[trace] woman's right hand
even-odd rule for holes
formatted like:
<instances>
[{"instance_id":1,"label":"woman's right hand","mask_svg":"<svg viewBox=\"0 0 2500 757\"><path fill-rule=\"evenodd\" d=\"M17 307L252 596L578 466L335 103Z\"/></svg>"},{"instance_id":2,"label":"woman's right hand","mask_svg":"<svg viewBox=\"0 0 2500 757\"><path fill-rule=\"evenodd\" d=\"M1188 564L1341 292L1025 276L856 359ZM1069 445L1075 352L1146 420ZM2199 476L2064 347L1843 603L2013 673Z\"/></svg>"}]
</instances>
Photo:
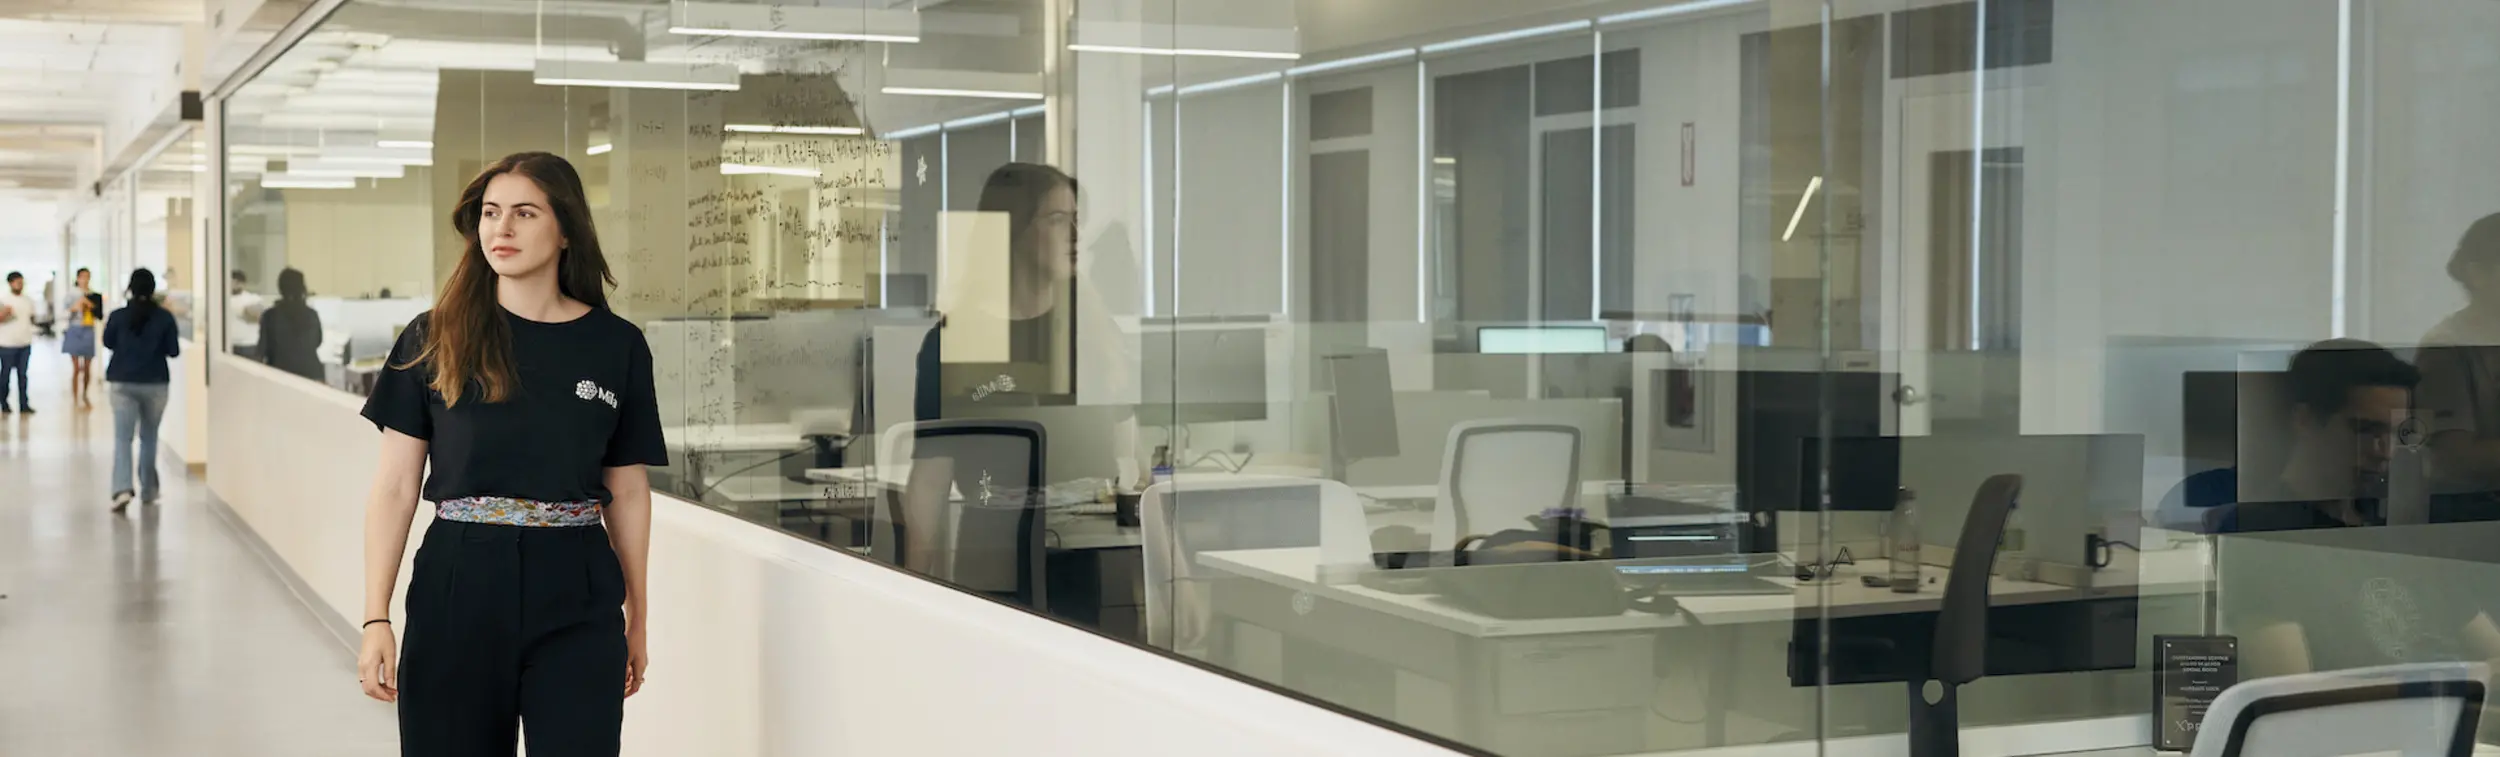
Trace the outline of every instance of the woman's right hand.
<instances>
[{"instance_id":1,"label":"woman's right hand","mask_svg":"<svg viewBox=\"0 0 2500 757\"><path fill-rule=\"evenodd\" d=\"M365 627L359 659L359 680L365 694L374 699L385 702L395 702L398 694L396 667L397 654L395 637L390 623L375 623Z\"/></svg>"}]
</instances>

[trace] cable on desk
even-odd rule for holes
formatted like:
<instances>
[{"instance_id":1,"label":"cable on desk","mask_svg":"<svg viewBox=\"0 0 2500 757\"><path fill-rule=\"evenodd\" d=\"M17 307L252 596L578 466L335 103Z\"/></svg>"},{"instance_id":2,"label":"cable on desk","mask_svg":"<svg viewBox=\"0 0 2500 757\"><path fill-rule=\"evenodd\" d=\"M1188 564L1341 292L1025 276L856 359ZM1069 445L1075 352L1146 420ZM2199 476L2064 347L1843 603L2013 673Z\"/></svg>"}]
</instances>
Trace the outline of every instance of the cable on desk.
<instances>
[{"instance_id":1,"label":"cable on desk","mask_svg":"<svg viewBox=\"0 0 2500 757\"><path fill-rule=\"evenodd\" d=\"M2107 568L2114 562L2116 547L2123 547L2141 554L2142 548L2128 542L2109 539L2098 533L2090 533L2085 535L2086 547L2086 567L2096 570Z\"/></svg>"},{"instance_id":2,"label":"cable on desk","mask_svg":"<svg viewBox=\"0 0 2500 757\"><path fill-rule=\"evenodd\" d=\"M744 467L723 475L697 492L696 499L700 500L723 484L741 474L764 466L778 463L801 454L812 452L813 448L801 448L755 464Z\"/></svg>"}]
</instances>

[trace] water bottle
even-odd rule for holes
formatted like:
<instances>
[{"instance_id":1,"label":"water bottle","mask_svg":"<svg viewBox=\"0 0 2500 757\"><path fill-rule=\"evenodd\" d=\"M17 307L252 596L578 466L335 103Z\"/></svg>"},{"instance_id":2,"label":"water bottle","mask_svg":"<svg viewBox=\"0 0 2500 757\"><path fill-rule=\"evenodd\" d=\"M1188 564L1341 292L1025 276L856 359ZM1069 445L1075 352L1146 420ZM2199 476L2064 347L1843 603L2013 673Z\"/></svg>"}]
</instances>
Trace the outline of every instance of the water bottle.
<instances>
[{"instance_id":1,"label":"water bottle","mask_svg":"<svg viewBox=\"0 0 2500 757\"><path fill-rule=\"evenodd\" d=\"M1889 587L1895 593L1914 593L1919 590L1922 566L1920 553L1923 540L1921 536L1914 491L1904 488L1899 491L1896 505L1891 514L1887 526L1889 576Z\"/></svg>"},{"instance_id":2,"label":"water bottle","mask_svg":"<svg viewBox=\"0 0 2500 757\"><path fill-rule=\"evenodd\" d=\"M2026 534L2023 513L2017 500L2009 511L2005 528L1999 543L1999 558L1996 564L1997 575L2008 580L2034 581L2036 574L2036 561L2027 554Z\"/></svg>"},{"instance_id":3,"label":"water bottle","mask_svg":"<svg viewBox=\"0 0 2500 757\"><path fill-rule=\"evenodd\" d=\"M1156 448L1148 481L1149 486L1156 484L1166 483L1172 480L1174 473L1174 467L1171 447L1167 445L1161 445Z\"/></svg>"}]
</instances>

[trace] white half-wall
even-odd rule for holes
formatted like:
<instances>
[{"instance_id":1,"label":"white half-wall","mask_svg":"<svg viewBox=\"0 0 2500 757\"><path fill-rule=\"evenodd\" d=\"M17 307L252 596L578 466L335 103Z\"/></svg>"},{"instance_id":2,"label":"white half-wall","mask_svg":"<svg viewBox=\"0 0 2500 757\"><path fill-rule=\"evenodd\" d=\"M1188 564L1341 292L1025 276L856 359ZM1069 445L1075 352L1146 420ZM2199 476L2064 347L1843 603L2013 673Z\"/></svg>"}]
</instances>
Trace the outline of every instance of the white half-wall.
<instances>
[{"instance_id":1,"label":"white half-wall","mask_svg":"<svg viewBox=\"0 0 2500 757\"><path fill-rule=\"evenodd\" d=\"M1443 756L1454 752L1183 663L833 551L679 500L661 496L654 504L650 686L627 704L627 755L833 755L974 754ZM220 450L209 476L211 488L308 588L312 604L340 629L360 610L362 509L380 442L372 426L357 415L360 400L257 364L218 354L210 397L221 417L250 420L215 424L212 442Z\"/></svg>"}]
</instances>

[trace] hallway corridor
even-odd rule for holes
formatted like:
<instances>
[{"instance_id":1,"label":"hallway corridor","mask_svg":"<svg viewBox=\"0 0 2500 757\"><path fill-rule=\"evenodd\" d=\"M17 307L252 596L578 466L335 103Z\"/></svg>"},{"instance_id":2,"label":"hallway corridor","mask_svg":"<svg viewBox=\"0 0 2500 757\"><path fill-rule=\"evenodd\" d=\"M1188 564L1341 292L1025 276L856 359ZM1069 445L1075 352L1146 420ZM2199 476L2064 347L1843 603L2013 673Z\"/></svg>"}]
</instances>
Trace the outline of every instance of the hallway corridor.
<instances>
[{"instance_id":1,"label":"hallway corridor","mask_svg":"<svg viewBox=\"0 0 2500 757\"><path fill-rule=\"evenodd\" d=\"M108 513L112 418L99 385L93 410L71 407L67 363L54 340L38 341L33 368L37 414L0 415L0 683L0 754L15 757L354 757L397 753L392 709L358 694L352 654L295 596L240 532L212 511L205 481L182 473L182 461L160 453L167 489L159 507L132 505L126 517ZM338 506L358 507L350 496Z\"/></svg>"}]
</instances>

